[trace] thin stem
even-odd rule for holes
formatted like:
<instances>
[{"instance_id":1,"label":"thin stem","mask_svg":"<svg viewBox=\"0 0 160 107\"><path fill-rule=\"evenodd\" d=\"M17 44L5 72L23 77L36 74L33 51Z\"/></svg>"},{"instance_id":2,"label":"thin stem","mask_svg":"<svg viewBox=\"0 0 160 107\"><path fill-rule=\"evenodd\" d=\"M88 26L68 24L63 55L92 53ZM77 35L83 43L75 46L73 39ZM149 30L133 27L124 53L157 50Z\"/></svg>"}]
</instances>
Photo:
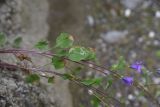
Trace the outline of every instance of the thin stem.
<instances>
[{"instance_id":1,"label":"thin stem","mask_svg":"<svg viewBox=\"0 0 160 107\"><path fill-rule=\"evenodd\" d=\"M93 69L106 75L109 75L105 72L103 71L107 71L106 70L110 72L112 73L114 77L121 79L123 76L122 76L114 71L111 71L107 70L108 69L107 68L99 66L93 63L87 61L83 61L77 62L78 61L73 61L65 57L64 58L64 59L70 61L81 65L86 66ZM57 55L52 53L46 52L40 52L28 50L22 49L6 49L8 50L4 49L0 49L0 53L21 53L36 54L41 55L47 57L51 57L55 56L58 57ZM139 83L135 81L133 85L138 88L144 91L153 101L154 102L156 102L159 106L159 102L147 91L145 87L139 84L137 84ZM91 67L88 65L86 64L91 64L95 66Z\"/></svg>"},{"instance_id":2,"label":"thin stem","mask_svg":"<svg viewBox=\"0 0 160 107\"><path fill-rule=\"evenodd\" d=\"M160 85L160 83L158 84L153 84L155 83L151 84L147 84L144 86L150 87L148 86L153 86L158 85L156 86Z\"/></svg>"},{"instance_id":3,"label":"thin stem","mask_svg":"<svg viewBox=\"0 0 160 107\"><path fill-rule=\"evenodd\" d=\"M56 71L47 70L32 68L27 68L16 66L18 65L11 64L4 62L0 62L0 68L12 69L16 70L17 69L21 69L22 71L25 70L35 71L38 72L36 71L42 72L46 72L56 75L60 77L63 77L63 74L55 72ZM108 96L107 97L117 101L118 102L120 103L118 104L123 104L116 99L112 97L107 95L104 93L100 90L95 88L96 87L87 86L83 84L80 82L81 80L74 77L74 79L71 79L69 80L79 85L85 86L87 88L91 89L99 94L103 97L104 97ZM48 77L46 76L45 76L43 77Z\"/></svg>"}]
</instances>

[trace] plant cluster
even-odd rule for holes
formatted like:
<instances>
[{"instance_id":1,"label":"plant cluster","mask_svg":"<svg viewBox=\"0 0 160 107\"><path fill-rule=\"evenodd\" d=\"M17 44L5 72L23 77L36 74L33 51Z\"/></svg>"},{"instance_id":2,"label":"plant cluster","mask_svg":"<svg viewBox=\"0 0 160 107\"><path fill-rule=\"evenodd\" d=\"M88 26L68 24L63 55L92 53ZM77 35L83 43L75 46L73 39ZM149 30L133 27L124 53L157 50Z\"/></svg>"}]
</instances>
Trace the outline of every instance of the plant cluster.
<instances>
[{"instance_id":1,"label":"plant cluster","mask_svg":"<svg viewBox=\"0 0 160 107\"><path fill-rule=\"evenodd\" d=\"M151 93L150 92L148 88L149 84L147 82L144 84L140 83L138 79L132 75L132 71L138 75L143 77L148 78L147 71L147 70L142 61L136 61L132 64L128 65L124 58L124 57L121 56L116 64L114 64L109 68L104 67L97 64L96 54L95 49L88 47L81 46L77 45L75 45L73 36L67 33L62 33L57 37L55 46L54 46L50 48L47 40L41 40L34 45L34 49L31 50L21 49L20 46L23 39L20 37L14 38L16 39L11 42L7 41L7 40L6 36L2 33L0 35L0 44L1 48L0 50L0 54L12 54L16 57L19 62L21 62L25 60L29 62L27 63L32 63L32 57L35 55L40 55L43 57L50 59L50 60L49 64L54 66L55 70L47 70L42 67L31 67L20 66L16 64L12 64L8 62L6 62L2 60L0 62L0 68L9 69L20 69L26 73L26 82L27 82L32 84L40 81L41 77L45 77L48 79L48 83L54 83L54 76L58 76L66 80L70 80L72 82L88 89L88 93L92 96L91 103L93 107L99 107L99 105L103 105L105 107L112 107L110 106L115 104L113 103L115 102L121 107L125 106L124 102L117 99L112 96L106 91L100 90L99 86L100 87L104 89L109 89L112 85L113 84L115 79L118 80L122 81L122 84L125 84L127 88L128 87L132 87L137 88L143 92L146 97L152 101L155 105L159 106L160 103L156 97ZM83 78L78 75L76 75L86 67L89 68L96 72L101 73L105 76L97 77L91 77ZM78 67L74 68L75 67L70 68L69 63L74 63L79 65ZM125 76L123 72L126 70L131 70L130 74L126 75ZM62 73L57 69L63 69L68 72ZM8 48L4 47L8 44L13 46L13 48ZM104 84L108 84L106 85L104 87ZM160 84L156 84L154 85L158 85ZM119 71L121 72L116 72Z\"/></svg>"}]
</instances>

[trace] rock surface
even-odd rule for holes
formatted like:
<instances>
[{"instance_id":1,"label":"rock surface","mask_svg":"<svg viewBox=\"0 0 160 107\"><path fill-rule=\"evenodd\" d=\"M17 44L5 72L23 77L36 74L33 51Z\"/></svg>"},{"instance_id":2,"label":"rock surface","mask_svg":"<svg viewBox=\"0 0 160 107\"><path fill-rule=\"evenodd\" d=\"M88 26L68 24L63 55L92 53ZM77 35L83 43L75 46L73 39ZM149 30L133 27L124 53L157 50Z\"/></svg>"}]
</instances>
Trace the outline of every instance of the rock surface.
<instances>
[{"instance_id":1,"label":"rock surface","mask_svg":"<svg viewBox=\"0 0 160 107\"><path fill-rule=\"evenodd\" d=\"M0 107L72 107L72 102L70 93L68 87L68 82L58 79L56 80L54 85L50 85L48 84L46 78L42 79L40 83L39 84L31 85L27 84L24 80L24 75L20 72L22 71L14 71L0 70ZM0 2L0 31L5 33L8 37L10 41L11 40L16 36L22 36L23 38L22 48L29 49L33 48L34 45L38 40L47 38L49 29L49 27L47 23L48 11L48 1L46 0L38 1L40 0L4 0L4 2ZM37 64L42 65L46 64L48 60L42 59L39 62L39 58L34 58L36 63ZM8 57L4 56L1 55L0 58L5 60L11 62Z\"/></svg>"},{"instance_id":2,"label":"rock surface","mask_svg":"<svg viewBox=\"0 0 160 107\"><path fill-rule=\"evenodd\" d=\"M115 43L120 41L126 38L126 37L128 33L128 31L119 31L113 30L115 31L110 31L106 33L102 33L101 36L103 39L105 41L109 43Z\"/></svg>"},{"instance_id":3,"label":"rock surface","mask_svg":"<svg viewBox=\"0 0 160 107\"><path fill-rule=\"evenodd\" d=\"M121 0L122 4L127 8L132 9L134 9L144 1L145 0Z\"/></svg>"}]
</instances>

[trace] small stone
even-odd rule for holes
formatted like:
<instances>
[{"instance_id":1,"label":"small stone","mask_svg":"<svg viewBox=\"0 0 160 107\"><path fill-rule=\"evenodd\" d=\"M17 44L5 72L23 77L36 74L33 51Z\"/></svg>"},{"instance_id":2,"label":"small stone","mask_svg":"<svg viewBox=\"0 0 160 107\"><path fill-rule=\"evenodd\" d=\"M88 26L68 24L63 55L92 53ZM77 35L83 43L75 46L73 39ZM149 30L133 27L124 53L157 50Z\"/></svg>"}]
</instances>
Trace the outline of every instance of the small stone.
<instances>
[{"instance_id":1,"label":"small stone","mask_svg":"<svg viewBox=\"0 0 160 107\"><path fill-rule=\"evenodd\" d=\"M124 12L125 17L130 17L131 13L131 10L130 9L126 9Z\"/></svg>"},{"instance_id":2,"label":"small stone","mask_svg":"<svg viewBox=\"0 0 160 107\"><path fill-rule=\"evenodd\" d=\"M160 18L160 11L156 11L155 13L155 17L158 18Z\"/></svg>"},{"instance_id":3,"label":"small stone","mask_svg":"<svg viewBox=\"0 0 160 107\"><path fill-rule=\"evenodd\" d=\"M125 7L130 9L134 9L145 0L120 0L121 2L124 6Z\"/></svg>"},{"instance_id":4,"label":"small stone","mask_svg":"<svg viewBox=\"0 0 160 107\"><path fill-rule=\"evenodd\" d=\"M153 43L156 47L157 46L159 45L159 41L158 40L154 40Z\"/></svg>"},{"instance_id":5,"label":"small stone","mask_svg":"<svg viewBox=\"0 0 160 107\"><path fill-rule=\"evenodd\" d=\"M140 43L144 41L144 39L145 38L141 37L139 38L138 39L139 44Z\"/></svg>"},{"instance_id":6,"label":"small stone","mask_svg":"<svg viewBox=\"0 0 160 107\"><path fill-rule=\"evenodd\" d=\"M134 93L135 95L139 95L139 91L137 90L135 90Z\"/></svg>"},{"instance_id":7,"label":"small stone","mask_svg":"<svg viewBox=\"0 0 160 107\"><path fill-rule=\"evenodd\" d=\"M93 95L93 91L89 89L88 91L89 95Z\"/></svg>"},{"instance_id":8,"label":"small stone","mask_svg":"<svg viewBox=\"0 0 160 107\"><path fill-rule=\"evenodd\" d=\"M154 77L153 80L154 83L156 84L160 84L160 78L158 78Z\"/></svg>"},{"instance_id":9,"label":"small stone","mask_svg":"<svg viewBox=\"0 0 160 107\"><path fill-rule=\"evenodd\" d=\"M114 30L112 31L108 31L110 32L103 33L100 35L104 41L108 42L109 43L113 43L118 42L124 39L125 39L125 38L128 33L128 31L118 31Z\"/></svg>"},{"instance_id":10,"label":"small stone","mask_svg":"<svg viewBox=\"0 0 160 107\"><path fill-rule=\"evenodd\" d=\"M92 26L94 25L94 18L93 17L89 15L88 17L87 15L87 20L89 25Z\"/></svg>"},{"instance_id":11,"label":"small stone","mask_svg":"<svg viewBox=\"0 0 160 107\"><path fill-rule=\"evenodd\" d=\"M154 31L150 31L148 35L150 38L154 38L155 36L155 32Z\"/></svg>"},{"instance_id":12,"label":"small stone","mask_svg":"<svg viewBox=\"0 0 160 107\"><path fill-rule=\"evenodd\" d=\"M119 92L117 92L116 95L117 98L121 98L122 96L123 95Z\"/></svg>"},{"instance_id":13,"label":"small stone","mask_svg":"<svg viewBox=\"0 0 160 107\"><path fill-rule=\"evenodd\" d=\"M93 65L94 64L89 64L89 68L90 66L92 69Z\"/></svg>"},{"instance_id":14,"label":"small stone","mask_svg":"<svg viewBox=\"0 0 160 107\"><path fill-rule=\"evenodd\" d=\"M131 52L131 56L133 59L137 57L137 56L136 52L132 51Z\"/></svg>"},{"instance_id":15,"label":"small stone","mask_svg":"<svg viewBox=\"0 0 160 107\"><path fill-rule=\"evenodd\" d=\"M129 94L128 97L129 100L134 100L136 98L131 94Z\"/></svg>"},{"instance_id":16,"label":"small stone","mask_svg":"<svg viewBox=\"0 0 160 107\"><path fill-rule=\"evenodd\" d=\"M87 76L91 76L92 75L92 71L88 71L86 74Z\"/></svg>"}]
</instances>

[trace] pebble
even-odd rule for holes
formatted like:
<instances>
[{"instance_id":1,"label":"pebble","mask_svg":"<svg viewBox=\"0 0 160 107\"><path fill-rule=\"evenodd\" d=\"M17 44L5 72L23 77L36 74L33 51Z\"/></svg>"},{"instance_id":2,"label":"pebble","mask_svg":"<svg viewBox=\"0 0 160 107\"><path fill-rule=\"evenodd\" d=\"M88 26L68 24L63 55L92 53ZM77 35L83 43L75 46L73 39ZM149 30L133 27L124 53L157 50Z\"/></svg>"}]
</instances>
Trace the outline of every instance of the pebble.
<instances>
[{"instance_id":1,"label":"pebble","mask_svg":"<svg viewBox=\"0 0 160 107\"><path fill-rule=\"evenodd\" d=\"M155 12L155 16L156 18L160 18L160 11L159 10Z\"/></svg>"},{"instance_id":2,"label":"pebble","mask_svg":"<svg viewBox=\"0 0 160 107\"><path fill-rule=\"evenodd\" d=\"M130 17L131 13L131 9L126 9L124 12L125 17Z\"/></svg>"},{"instance_id":3,"label":"pebble","mask_svg":"<svg viewBox=\"0 0 160 107\"><path fill-rule=\"evenodd\" d=\"M148 35L150 39L151 38L154 38L155 36L155 32L154 31L150 31Z\"/></svg>"},{"instance_id":4,"label":"pebble","mask_svg":"<svg viewBox=\"0 0 160 107\"><path fill-rule=\"evenodd\" d=\"M158 40L154 40L153 43L154 46L158 46L160 44Z\"/></svg>"},{"instance_id":5,"label":"pebble","mask_svg":"<svg viewBox=\"0 0 160 107\"><path fill-rule=\"evenodd\" d=\"M88 17L87 15L87 21L90 26L93 26L95 22L93 16L89 15Z\"/></svg>"},{"instance_id":6,"label":"pebble","mask_svg":"<svg viewBox=\"0 0 160 107\"><path fill-rule=\"evenodd\" d=\"M124 6L125 7L130 9L134 9L145 0L121 0L121 2Z\"/></svg>"},{"instance_id":7,"label":"pebble","mask_svg":"<svg viewBox=\"0 0 160 107\"><path fill-rule=\"evenodd\" d=\"M134 100L136 98L131 94L129 94L128 97L129 100Z\"/></svg>"},{"instance_id":8,"label":"pebble","mask_svg":"<svg viewBox=\"0 0 160 107\"><path fill-rule=\"evenodd\" d=\"M138 37L138 42L141 43L145 40L143 39L145 38L141 37L139 39Z\"/></svg>"},{"instance_id":9,"label":"pebble","mask_svg":"<svg viewBox=\"0 0 160 107\"><path fill-rule=\"evenodd\" d=\"M116 98L121 98L122 96L123 95L119 92L116 93Z\"/></svg>"},{"instance_id":10,"label":"pebble","mask_svg":"<svg viewBox=\"0 0 160 107\"><path fill-rule=\"evenodd\" d=\"M125 39L126 35L127 37L128 31L122 31L112 30L114 31L109 31L105 33L103 33L100 35L103 40L109 43L115 43L120 41L124 39Z\"/></svg>"},{"instance_id":11,"label":"pebble","mask_svg":"<svg viewBox=\"0 0 160 107\"><path fill-rule=\"evenodd\" d=\"M90 88L88 91L89 95L93 95L93 92Z\"/></svg>"},{"instance_id":12,"label":"pebble","mask_svg":"<svg viewBox=\"0 0 160 107\"><path fill-rule=\"evenodd\" d=\"M156 84L160 84L160 78L158 78L154 77L153 80L154 83Z\"/></svg>"}]
</instances>

